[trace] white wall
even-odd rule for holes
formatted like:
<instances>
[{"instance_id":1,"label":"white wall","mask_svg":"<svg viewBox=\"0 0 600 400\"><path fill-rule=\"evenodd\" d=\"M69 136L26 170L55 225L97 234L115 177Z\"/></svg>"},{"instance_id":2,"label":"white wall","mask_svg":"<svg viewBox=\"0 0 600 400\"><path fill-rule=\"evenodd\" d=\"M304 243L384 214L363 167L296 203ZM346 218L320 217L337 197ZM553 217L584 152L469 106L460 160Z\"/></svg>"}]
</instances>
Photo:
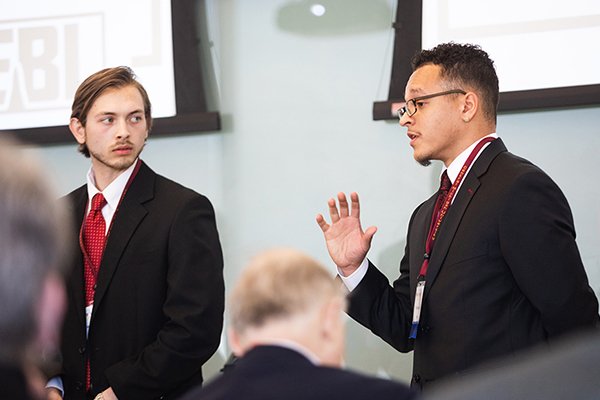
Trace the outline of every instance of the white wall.
<instances>
[{"instance_id":1,"label":"white wall","mask_svg":"<svg viewBox=\"0 0 600 400\"><path fill-rule=\"evenodd\" d=\"M389 22L372 24L381 28L356 33L333 34L312 35L287 32L277 26L275 16L286 0L199 0L208 14L211 51L215 68L218 109L222 113L223 131L206 134L150 139L142 157L157 171L209 196L215 205L225 254L226 282L229 287L249 257L264 248L281 245L294 246L308 252L334 270L314 217L319 212L326 212L326 200L339 191L358 191L363 201L362 218L365 226L378 225L370 256L393 280L397 275L397 268L402 252L408 219L414 207L434 191L440 166L422 167L414 162L404 129L391 122L374 122L371 118L372 102L387 99L392 38L390 28L395 0L376 2L389 8ZM563 189L573 208L581 253L594 289L600 294L600 188L595 175L600 166L600 107L584 108L500 115L498 131L510 150L531 160L547 171ZM399 354L365 329L350 321L347 363L353 368L409 380L412 356ZM41 148L40 152L56 174L61 192L65 193L83 183L88 163L72 145ZM227 351L225 346L207 367L209 377L220 368Z\"/></svg>"}]
</instances>

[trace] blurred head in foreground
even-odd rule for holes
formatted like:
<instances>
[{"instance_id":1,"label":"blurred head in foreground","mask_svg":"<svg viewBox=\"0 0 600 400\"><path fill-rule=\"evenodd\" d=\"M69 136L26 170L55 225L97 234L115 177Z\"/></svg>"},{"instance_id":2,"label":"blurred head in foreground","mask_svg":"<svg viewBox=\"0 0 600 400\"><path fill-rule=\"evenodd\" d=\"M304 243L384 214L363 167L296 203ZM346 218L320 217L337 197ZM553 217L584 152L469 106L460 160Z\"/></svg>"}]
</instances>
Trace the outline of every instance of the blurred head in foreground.
<instances>
[{"instance_id":1,"label":"blurred head in foreground","mask_svg":"<svg viewBox=\"0 0 600 400\"><path fill-rule=\"evenodd\" d=\"M345 340L344 310L346 305L344 293L328 271L316 261L301 252L291 249L274 249L263 253L254 258L243 272L232 291L229 303L230 324L228 331L230 343L234 352L238 357L255 347L260 345L293 343L309 353L322 365L338 367L342 364Z\"/></svg>"},{"instance_id":2,"label":"blurred head in foreground","mask_svg":"<svg viewBox=\"0 0 600 400\"><path fill-rule=\"evenodd\" d=\"M69 225L65 214L41 166L30 154L23 151L15 141L2 137L0 143L0 364L24 367L40 362L41 357L54 354L58 345L65 300L62 275L59 267L65 251L64 238Z\"/></svg>"}]
</instances>

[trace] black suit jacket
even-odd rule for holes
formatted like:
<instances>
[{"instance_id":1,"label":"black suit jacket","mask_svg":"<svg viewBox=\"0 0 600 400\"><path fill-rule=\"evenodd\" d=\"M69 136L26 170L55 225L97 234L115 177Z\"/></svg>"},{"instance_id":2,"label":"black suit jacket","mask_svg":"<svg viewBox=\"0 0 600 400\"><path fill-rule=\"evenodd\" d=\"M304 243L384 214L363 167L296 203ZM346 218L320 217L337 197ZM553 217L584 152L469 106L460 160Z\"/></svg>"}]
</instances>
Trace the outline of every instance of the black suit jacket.
<instances>
[{"instance_id":1,"label":"black suit jacket","mask_svg":"<svg viewBox=\"0 0 600 400\"><path fill-rule=\"evenodd\" d=\"M292 350L276 346L259 346L250 351L222 374L203 388L196 388L185 396L181 400L292 400L323 400L342 399L353 400L376 399L402 400L415 398L415 394L407 386L393 381L375 378L344 370L314 365L302 355Z\"/></svg>"},{"instance_id":2,"label":"black suit jacket","mask_svg":"<svg viewBox=\"0 0 600 400\"><path fill-rule=\"evenodd\" d=\"M467 370L488 359L513 353L520 349L579 328L593 326L598 322L598 302L589 284L575 241L575 231L571 212L566 199L555 183L543 172L531 163L508 152L501 140L497 139L487 147L473 165L449 209L437 235L427 273L420 327L416 340L409 340L415 290L436 195L424 202L414 211L409 224L405 253L400 265L400 277L390 286L386 277L372 265L361 283L351 294L349 314L400 351L414 350L413 383L421 386L436 379Z\"/></svg>"},{"instance_id":3,"label":"black suit jacket","mask_svg":"<svg viewBox=\"0 0 600 400\"><path fill-rule=\"evenodd\" d=\"M91 367L92 395L112 386L120 400L139 399L172 398L202 381L201 365L218 349L222 327L224 303L223 263L213 207L207 198L153 172L143 162L114 215L100 267L88 337L85 332L83 260L77 235L72 237L73 253L71 273L67 280L68 306L64 324L62 344L63 378L66 400L85 399L85 359L89 354ZM75 219L75 233L79 233L87 202L87 190L85 185L66 196Z\"/></svg>"}]
</instances>

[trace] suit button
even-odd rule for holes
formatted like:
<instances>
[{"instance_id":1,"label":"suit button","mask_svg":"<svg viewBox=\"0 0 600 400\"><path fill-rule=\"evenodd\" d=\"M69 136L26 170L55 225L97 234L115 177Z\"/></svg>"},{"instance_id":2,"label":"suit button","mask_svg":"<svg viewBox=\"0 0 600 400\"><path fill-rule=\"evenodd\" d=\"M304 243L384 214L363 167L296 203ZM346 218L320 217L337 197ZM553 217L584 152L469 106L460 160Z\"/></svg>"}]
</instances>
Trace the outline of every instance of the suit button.
<instances>
[{"instance_id":1,"label":"suit button","mask_svg":"<svg viewBox=\"0 0 600 400\"><path fill-rule=\"evenodd\" d=\"M421 332L425 333L429 332L431 328L428 326L426 325L421 327Z\"/></svg>"},{"instance_id":2,"label":"suit button","mask_svg":"<svg viewBox=\"0 0 600 400\"><path fill-rule=\"evenodd\" d=\"M413 380L415 383L419 383L421 380L421 379L420 375L416 374L413 376Z\"/></svg>"},{"instance_id":3,"label":"suit button","mask_svg":"<svg viewBox=\"0 0 600 400\"><path fill-rule=\"evenodd\" d=\"M75 385L75 389L79 391L83 389L83 383L78 381Z\"/></svg>"},{"instance_id":4,"label":"suit button","mask_svg":"<svg viewBox=\"0 0 600 400\"><path fill-rule=\"evenodd\" d=\"M86 349L85 346L82 346L78 348L78 352L81 354L84 354Z\"/></svg>"}]
</instances>

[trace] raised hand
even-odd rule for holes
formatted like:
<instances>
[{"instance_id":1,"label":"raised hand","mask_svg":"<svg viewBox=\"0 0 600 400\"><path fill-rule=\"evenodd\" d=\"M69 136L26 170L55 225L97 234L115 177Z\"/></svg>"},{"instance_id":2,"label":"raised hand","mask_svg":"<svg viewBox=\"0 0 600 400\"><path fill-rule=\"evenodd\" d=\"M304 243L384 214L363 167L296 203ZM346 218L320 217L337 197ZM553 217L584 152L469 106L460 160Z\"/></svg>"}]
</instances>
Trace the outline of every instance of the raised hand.
<instances>
[{"instance_id":1,"label":"raised hand","mask_svg":"<svg viewBox=\"0 0 600 400\"><path fill-rule=\"evenodd\" d=\"M331 225L327 223L322 214L318 214L316 220L324 234L328 251L332 259L341 271L344 276L348 276L358 268L365 257L370 247L373 236L377 230L376 226L371 226L365 231L362 230L360 219L360 207L358 194L354 192L350 194L351 206L350 209L345 194L341 192L336 195L339 203L339 211L334 198L329 199L328 204L329 212L331 220Z\"/></svg>"}]
</instances>

